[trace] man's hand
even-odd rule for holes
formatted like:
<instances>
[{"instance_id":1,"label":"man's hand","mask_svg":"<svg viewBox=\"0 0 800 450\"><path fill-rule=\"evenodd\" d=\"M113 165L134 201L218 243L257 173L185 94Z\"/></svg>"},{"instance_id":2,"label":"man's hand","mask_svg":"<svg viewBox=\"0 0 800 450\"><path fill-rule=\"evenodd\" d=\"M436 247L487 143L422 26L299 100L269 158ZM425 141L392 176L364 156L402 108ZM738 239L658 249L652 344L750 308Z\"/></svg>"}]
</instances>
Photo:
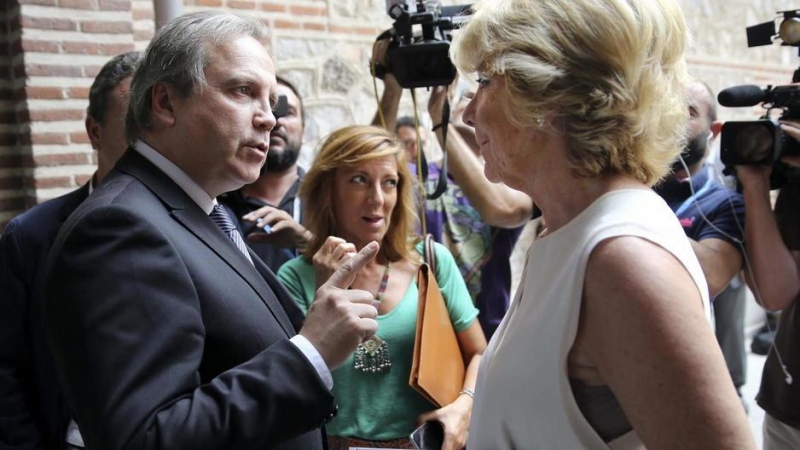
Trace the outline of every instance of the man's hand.
<instances>
[{"instance_id":1,"label":"man's hand","mask_svg":"<svg viewBox=\"0 0 800 450\"><path fill-rule=\"evenodd\" d=\"M310 240L312 236L310 232L285 211L280 209L269 206L263 206L257 210L250 212L241 218L246 221L256 222L256 228L265 232L257 231L247 235L247 239L252 242L256 242L267 243L282 248L299 249L303 249Z\"/></svg>"},{"instance_id":2,"label":"man's hand","mask_svg":"<svg viewBox=\"0 0 800 450\"><path fill-rule=\"evenodd\" d=\"M349 289L357 273L378 253L379 245L373 241L337 269L331 276L317 291L300 334L309 340L322 357L330 370L336 369L345 361L358 345L373 336L377 331L377 308L373 305L374 299L373 294L363 290Z\"/></svg>"}]
</instances>

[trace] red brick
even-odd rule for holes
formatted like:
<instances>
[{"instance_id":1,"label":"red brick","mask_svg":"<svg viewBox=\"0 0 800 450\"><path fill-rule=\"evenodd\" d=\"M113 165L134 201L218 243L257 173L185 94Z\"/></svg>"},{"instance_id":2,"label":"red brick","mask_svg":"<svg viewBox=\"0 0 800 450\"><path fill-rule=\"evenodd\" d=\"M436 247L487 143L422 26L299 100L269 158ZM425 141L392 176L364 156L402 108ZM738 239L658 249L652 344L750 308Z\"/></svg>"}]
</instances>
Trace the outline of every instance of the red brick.
<instances>
[{"instance_id":1,"label":"red brick","mask_svg":"<svg viewBox=\"0 0 800 450\"><path fill-rule=\"evenodd\" d=\"M17 36L9 45L5 45L2 51L2 55L7 57L10 56L20 54L24 51L23 48L21 39Z\"/></svg>"},{"instance_id":2,"label":"red brick","mask_svg":"<svg viewBox=\"0 0 800 450\"><path fill-rule=\"evenodd\" d=\"M16 121L17 115L15 111L13 110L0 110L0 124L8 124L15 123Z\"/></svg>"},{"instance_id":3,"label":"red brick","mask_svg":"<svg viewBox=\"0 0 800 450\"><path fill-rule=\"evenodd\" d=\"M39 18L27 16L21 16L21 25L26 28L62 31L75 31L78 29L75 21L64 19L43 18Z\"/></svg>"},{"instance_id":4,"label":"red brick","mask_svg":"<svg viewBox=\"0 0 800 450\"><path fill-rule=\"evenodd\" d=\"M15 198L10 198L0 199L0 211L9 212L15 212L17 211L21 213L26 207L25 197L17 197Z\"/></svg>"},{"instance_id":5,"label":"red brick","mask_svg":"<svg viewBox=\"0 0 800 450\"><path fill-rule=\"evenodd\" d=\"M19 136L15 133L0 132L0 146L12 146L16 144Z\"/></svg>"},{"instance_id":6,"label":"red brick","mask_svg":"<svg viewBox=\"0 0 800 450\"><path fill-rule=\"evenodd\" d=\"M81 23L81 31L88 33L111 33L118 34L133 33L133 28L132 23L127 21L114 21L108 22L90 21Z\"/></svg>"},{"instance_id":7,"label":"red brick","mask_svg":"<svg viewBox=\"0 0 800 450\"><path fill-rule=\"evenodd\" d=\"M27 97L33 99L61 99L65 98L64 93L64 89L60 87L40 86L27 86L26 91Z\"/></svg>"},{"instance_id":8,"label":"red brick","mask_svg":"<svg viewBox=\"0 0 800 450\"><path fill-rule=\"evenodd\" d=\"M94 78L99 73L102 68L102 66L84 66L83 68L83 72L84 76Z\"/></svg>"},{"instance_id":9,"label":"red brick","mask_svg":"<svg viewBox=\"0 0 800 450\"><path fill-rule=\"evenodd\" d=\"M0 101L8 101L16 99L16 97L14 93L14 89L9 87L0 87Z\"/></svg>"},{"instance_id":10,"label":"red brick","mask_svg":"<svg viewBox=\"0 0 800 450\"><path fill-rule=\"evenodd\" d=\"M26 52L37 52L56 53L60 52L58 42L52 41L40 41L25 39L21 41L22 50Z\"/></svg>"},{"instance_id":11,"label":"red brick","mask_svg":"<svg viewBox=\"0 0 800 450\"><path fill-rule=\"evenodd\" d=\"M88 99L90 88L88 87L71 87L67 89L67 97L74 99Z\"/></svg>"},{"instance_id":12,"label":"red brick","mask_svg":"<svg viewBox=\"0 0 800 450\"><path fill-rule=\"evenodd\" d=\"M35 178L33 184L36 189L58 188L63 187L69 187L73 185L71 177L67 176L53 176L51 177L41 177Z\"/></svg>"},{"instance_id":13,"label":"red brick","mask_svg":"<svg viewBox=\"0 0 800 450\"><path fill-rule=\"evenodd\" d=\"M261 3L260 5L259 3L259 9L269 12L277 12L281 13L286 12L286 5L282 4L265 3Z\"/></svg>"},{"instance_id":14,"label":"red brick","mask_svg":"<svg viewBox=\"0 0 800 450\"><path fill-rule=\"evenodd\" d=\"M141 9L137 8L131 10L132 18L134 20L145 20L147 19L152 20L155 16L153 8Z\"/></svg>"},{"instance_id":15,"label":"red brick","mask_svg":"<svg viewBox=\"0 0 800 450\"><path fill-rule=\"evenodd\" d=\"M126 52L133 51L135 48L134 44L131 42L129 43L113 43L103 44L102 47L103 54L110 56L114 56Z\"/></svg>"},{"instance_id":16,"label":"red brick","mask_svg":"<svg viewBox=\"0 0 800 450\"><path fill-rule=\"evenodd\" d=\"M329 30L332 33L357 34L372 36L377 36L380 32L377 28L365 27L357 27L353 26L349 27L334 25L330 25Z\"/></svg>"},{"instance_id":17,"label":"red brick","mask_svg":"<svg viewBox=\"0 0 800 450\"><path fill-rule=\"evenodd\" d=\"M51 6L56 6L57 3L56 0L19 0L20 5L21 4L30 5Z\"/></svg>"},{"instance_id":18,"label":"red brick","mask_svg":"<svg viewBox=\"0 0 800 450\"><path fill-rule=\"evenodd\" d=\"M97 10L97 3L93 0L59 0L59 5L63 8L77 9L90 10Z\"/></svg>"},{"instance_id":19,"label":"red brick","mask_svg":"<svg viewBox=\"0 0 800 450\"><path fill-rule=\"evenodd\" d=\"M76 174L75 177L76 184L80 186L84 185L86 183L92 178L93 174Z\"/></svg>"},{"instance_id":20,"label":"red brick","mask_svg":"<svg viewBox=\"0 0 800 450\"><path fill-rule=\"evenodd\" d=\"M131 10L131 0L98 0L99 10L127 11Z\"/></svg>"},{"instance_id":21,"label":"red brick","mask_svg":"<svg viewBox=\"0 0 800 450\"><path fill-rule=\"evenodd\" d=\"M56 109L52 110L36 110L30 111L30 119L33 121L39 121L46 122L57 121L80 120L84 118L84 110Z\"/></svg>"},{"instance_id":22,"label":"red brick","mask_svg":"<svg viewBox=\"0 0 800 450\"><path fill-rule=\"evenodd\" d=\"M34 157L34 163L36 167L67 165L82 165L91 163L91 153L71 153L67 154L58 154L42 155Z\"/></svg>"},{"instance_id":23,"label":"red brick","mask_svg":"<svg viewBox=\"0 0 800 450\"><path fill-rule=\"evenodd\" d=\"M293 21L281 19L275 19L274 22L274 27L281 29L300 29L301 25L297 21Z\"/></svg>"},{"instance_id":24,"label":"red brick","mask_svg":"<svg viewBox=\"0 0 800 450\"><path fill-rule=\"evenodd\" d=\"M28 168L33 167L32 158L28 155L0 155L0 167L5 168Z\"/></svg>"},{"instance_id":25,"label":"red brick","mask_svg":"<svg viewBox=\"0 0 800 450\"><path fill-rule=\"evenodd\" d=\"M154 34L154 30L134 30L133 35L135 41L148 41L152 38Z\"/></svg>"},{"instance_id":26,"label":"red brick","mask_svg":"<svg viewBox=\"0 0 800 450\"><path fill-rule=\"evenodd\" d=\"M251 10L255 9L255 1L251 0L228 0L227 5L229 8L238 9L247 9Z\"/></svg>"},{"instance_id":27,"label":"red brick","mask_svg":"<svg viewBox=\"0 0 800 450\"><path fill-rule=\"evenodd\" d=\"M289 13L295 15L302 15L321 16L326 15L326 8L322 6L315 6L293 5L289 5Z\"/></svg>"},{"instance_id":28,"label":"red brick","mask_svg":"<svg viewBox=\"0 0 800 450\"><path fill-rule=\"evenodd\" d=\"M28 66L23 73L27 72L27 76L53 76L74 77L78 77L82 76L82 71L80 67L72 66L51 65L39 64L33 64Z\"/></svg>"},{"instance_id":29,"label":"red brick","mask_svg":"<svg viewBox=\"0 0 800 450\"><path fill-rule=\"evenodd\" d=\"M303 29L305 29L315 31L325 31L327 28L325 24L315 23L303 23L302 25Z\"/></svg>"},{"instance_id":30,"label":"red brick","mask_svg":"<svg viewBox=\"0 0 800 450\"><path fill-rule=\"evenodd\" d=\"M196 6L209 7L221 7L222 5L222 1L220 0L195 0L195 4Z\"/></svg>"},{"instance_id":31,"label":"red brick","mask_svg":"<svg viewBox=\"0 0 800 450\"><path fill-rule=\"evenodd\" d=\"M24 184L24 179L23 175L14 174L16 175L9 175L0 177L0 189L6 190L13 189L17 189L21 188Z\"/></svg>"},{"instance_id":32,"label":"red brick","mask_svg":"<svg viewBox=\"0 0 800 450\"><path fill-rule=\"evenodd\" d=\"M64 145L68 144L67 135L63 133L31 133L31 143L35 145Z\"/></svg>"},{"instance_id":33,"label":"red brick","mask_svg":"<svg viewBox=\"0 0 800 450\"><path fill-rule=\"evenodd\" d=\"M69 138L70 136L70 142L74 144L87 144L91 143L86 132L80 131L82 132L76 132L70 133Z\"/></svg>"},{"instance_id":34,"label":"red brick","mask_svg":"<svg viewBox=\"0 0 800 450\"><path fill-rule=\"evenodd\" d=\"M102 54L101 44L94 42L64 42L64 49L65 53L84 54L93 54L95 55Z\"/></svg>"}]
</instances>

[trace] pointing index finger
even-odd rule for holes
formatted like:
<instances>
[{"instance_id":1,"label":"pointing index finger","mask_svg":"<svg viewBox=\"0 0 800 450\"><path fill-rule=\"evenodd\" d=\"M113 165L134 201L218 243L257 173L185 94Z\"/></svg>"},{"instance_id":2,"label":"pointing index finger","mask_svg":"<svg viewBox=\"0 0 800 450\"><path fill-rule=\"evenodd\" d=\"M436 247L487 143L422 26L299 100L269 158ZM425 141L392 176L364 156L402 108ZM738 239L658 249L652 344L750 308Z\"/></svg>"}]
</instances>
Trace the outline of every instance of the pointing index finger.
<instances>
[{"instance_id":1,"label":"pointing index finger","mask_svg":"<svg viewBox=\"0 0 800 450\"><path fill-rule=\"evenodd\" d=\"M331 286L343 289L348 288L355 278L356 274L370 261L376 256L380 247L377 242L373 241L364 247L361 251L338 268L322 286Z\"/></svg>"}]
</instances>

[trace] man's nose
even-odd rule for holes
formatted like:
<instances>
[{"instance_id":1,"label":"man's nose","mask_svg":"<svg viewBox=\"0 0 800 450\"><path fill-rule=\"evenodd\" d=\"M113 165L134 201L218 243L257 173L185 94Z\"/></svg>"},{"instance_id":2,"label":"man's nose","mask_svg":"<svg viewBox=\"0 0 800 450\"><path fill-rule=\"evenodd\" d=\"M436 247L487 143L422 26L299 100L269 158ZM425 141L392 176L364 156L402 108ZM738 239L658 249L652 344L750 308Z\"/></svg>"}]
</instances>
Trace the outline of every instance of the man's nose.
<instances>
[{"instance_id":1,"label":"man's nose","mask_svg":"<svg viewBox=\"0 0 800 450\"><path fill-rule=\"evenodd\" d=\"M255 128L261 129L266 128L265 131L269 132L276 127L277 121L271 108L267 101L266 105L259 106L255 112L253 120L253 124Z\"/></svg>"}]
</instances>

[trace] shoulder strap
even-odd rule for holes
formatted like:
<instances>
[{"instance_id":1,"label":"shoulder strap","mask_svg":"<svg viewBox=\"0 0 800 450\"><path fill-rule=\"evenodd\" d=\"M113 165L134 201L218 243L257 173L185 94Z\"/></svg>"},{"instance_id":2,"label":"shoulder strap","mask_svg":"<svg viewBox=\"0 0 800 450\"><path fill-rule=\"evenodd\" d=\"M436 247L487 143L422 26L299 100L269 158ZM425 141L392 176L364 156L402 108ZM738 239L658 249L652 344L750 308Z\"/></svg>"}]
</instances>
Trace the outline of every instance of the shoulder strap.
<instances>
[{"instance_id":1,"label":"shoulder strap","mask_svg":"<svg viewBox=\"0 0 800 450\"><path fill-rule=\"evenodd\" d=\"M432 234L426 234L425 239L425 260L435 277L436 272L435 257L434 240Z\"/></svg>"}]
</instances>

